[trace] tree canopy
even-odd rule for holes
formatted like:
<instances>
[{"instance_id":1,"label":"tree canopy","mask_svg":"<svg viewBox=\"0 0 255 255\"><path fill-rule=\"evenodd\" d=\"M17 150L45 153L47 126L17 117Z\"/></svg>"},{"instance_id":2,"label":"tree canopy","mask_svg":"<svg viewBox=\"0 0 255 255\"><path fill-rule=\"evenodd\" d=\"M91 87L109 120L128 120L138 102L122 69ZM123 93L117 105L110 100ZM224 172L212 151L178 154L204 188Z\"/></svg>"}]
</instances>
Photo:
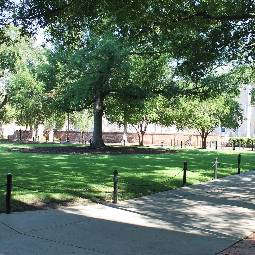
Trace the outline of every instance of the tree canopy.
<instances>
[{"instance_id":1,"label":"tree canopy","mask_svg":"<svg viewBox=\"0 0 255 255\"><path fill-rule=\"evenodd\" d=\"M110 0L104 1L100 0L90 1L66 0L62 1L44 0L20 1L9 0L0 2L0 7L3 14L0 20L1 28L11 23L21 27L28 32L35 31L36 27L46 27L54 38L58 38L71 44L76 43L78 39L83 38L84 29L92 29L101 33L107 29L139 44L139 52L143 54L155 54L155 52L169 52L177 60L178 70L183 75L192 75L195 79L204 74L215 65L221 65L224 61L237 60L250 62L254 60L253 46L255 41L254 33L255 17L255 4L253 0L224 0L212 1L208 0L198 1L187 0L183 1L179 0L170 1L166 0L160 1L145 0L135 1L117 1Z\"/></svg>"},{"instance_id":2,"label":"tree canopy","mask_svg":"<svg viewBox=\"0 0 255 255\"><path fill-rule=\"evenodd\" d=\"M236 99L233 95L228 95L224 94L215 98L204 100L192 99L194 100L186 99L182 99L174 111L170 109L171 118L173 118L176 125L179 129L187 128L196 130L200 135L202 139L202 148L206 149L206 140L209 134L213 132L216 127L223 127L233 129L235 129L241 125L243 119L242 110L239 104Z\"/></svg>"}]
</instances>

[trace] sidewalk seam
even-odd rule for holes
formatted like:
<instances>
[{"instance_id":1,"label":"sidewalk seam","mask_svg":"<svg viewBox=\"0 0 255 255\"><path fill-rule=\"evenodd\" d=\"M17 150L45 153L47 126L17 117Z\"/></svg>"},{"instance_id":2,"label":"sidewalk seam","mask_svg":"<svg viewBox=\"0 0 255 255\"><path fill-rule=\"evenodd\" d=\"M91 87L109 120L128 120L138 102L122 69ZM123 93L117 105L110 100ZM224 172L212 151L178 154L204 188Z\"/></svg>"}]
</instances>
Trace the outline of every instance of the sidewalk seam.
<instances>
[{"instance_id":1,"label":"sidewalk seam","mask_svg":"<svg viewBox=\"0 0 255 255\"><path fill-rule=\"evenodd\" d=\"M21 232L12 227L7 224L6 224L1 221L0 222L1 224L15 232L19 235L36 239L44 240L45 241L54 243L59 244L66 246L72 247L80 249L87 251L94 252L92 253L106 254L110 255L111 254L103 251L101 251L95 248L87 248L77 245L69 243L59 241L46 238L35 235L32 235L27 233Z\"/></svg>"}]
</instances>

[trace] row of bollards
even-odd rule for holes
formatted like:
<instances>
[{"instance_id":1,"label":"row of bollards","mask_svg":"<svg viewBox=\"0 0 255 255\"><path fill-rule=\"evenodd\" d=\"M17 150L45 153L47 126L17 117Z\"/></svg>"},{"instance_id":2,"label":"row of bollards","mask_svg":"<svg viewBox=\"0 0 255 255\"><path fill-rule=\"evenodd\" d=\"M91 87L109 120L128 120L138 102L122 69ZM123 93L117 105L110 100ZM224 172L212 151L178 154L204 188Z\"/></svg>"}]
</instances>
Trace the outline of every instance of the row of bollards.
<instances>
[{"instance_id":1,"label":"row of bollards","mask_svg":"<svg viewBox=\"0 0 255 255\"><path fill-rule=\"evenodd\" d=\"M11 202L12 182L12 174L8 173L6 177L7 182L6 183L6 203L5 205L6 213L9 214L11 213ZM113 203L117 204L118 202L118 179L119 181L118 175L118 171L116 170L114 170L113 175ZM187 180L188 162L186 161L184 161L183 166L183 177L182 186L184 186L187 184ZM214 165L214 178L217 179L217 176L218 168L220 165L220 161L219 163L218 158L216 158L213 167ZM240 174L241 170L241 154L238 155L238 160L237 164L238 172L236 173Z\"/></svg>"},{"instance_id":2,"label":"row of bollards","mask_svg":"<svg viewBox=\"0 0 255 255\"><path fill-rule=\"evenodd\" d=\"M116 169L113 173L113 181L114 185L113 198L113 203L117 204L118 202L118 172ZM183 177L182 186L184 186L187 184L187 180L188 162L186 161L184 161L183 166ZM214 171L214 179L217 179L218 175L218 168L220 167L220 163L218 160L218 158L217 157L213 163ZM237 174L240 174L241 172L241 154L238 155L237 168Z\"/></svg>"}]
</instances>

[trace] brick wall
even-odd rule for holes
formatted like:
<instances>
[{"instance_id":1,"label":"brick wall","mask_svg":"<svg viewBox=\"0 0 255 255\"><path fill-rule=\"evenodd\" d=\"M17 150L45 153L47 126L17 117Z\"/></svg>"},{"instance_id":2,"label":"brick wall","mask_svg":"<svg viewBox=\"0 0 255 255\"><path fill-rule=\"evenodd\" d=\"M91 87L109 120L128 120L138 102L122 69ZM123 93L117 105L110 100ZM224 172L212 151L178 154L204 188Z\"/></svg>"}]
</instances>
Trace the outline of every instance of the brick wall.
<instances>
[{"instance_id":1,"label":"brick wall","mask_svg":"<svg viewBox=\"0 0 255 255\"><path fill-rule=\"evenodd\" d=\"M177 134L179 133L173 134L164 134L148 133L144 135L144 145L159 145L180 146L182 140L183 146L184 146L189 144L193 146L200 147L201 145L201 139L199 135ZM83 132L69 131L69 138L70 142L77 142L77 143L86 141L88 143L92 136L92 132ZM103 137L105 143L121 143L123 135L123 132L104 132ZM223 137L219 136L209 135L207 139L208 146L213 142L218 141L218 143L227 143L229 139L228 137ZM67 141L67 131L54 131L54 141ZM128 142L134 144L138 144L138 135L135 133L129 133L127 138ZM23 141L28 140L32 140L32 135L30 131L21 131ZM16 130L13 136L9 136L9 140L19 140L20 135L19 130ZM46 141L46 132L44 138L40 137L40 141Z\"/></svg>"}]
</instances>

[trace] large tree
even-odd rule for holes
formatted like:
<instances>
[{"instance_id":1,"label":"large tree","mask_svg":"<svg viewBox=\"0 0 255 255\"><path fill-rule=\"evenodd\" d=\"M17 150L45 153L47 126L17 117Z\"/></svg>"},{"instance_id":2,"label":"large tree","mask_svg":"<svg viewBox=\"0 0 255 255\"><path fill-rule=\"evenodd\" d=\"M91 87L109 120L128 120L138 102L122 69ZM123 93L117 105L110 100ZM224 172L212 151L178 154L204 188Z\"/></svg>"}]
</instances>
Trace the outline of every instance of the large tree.
<instances>
[{"instance_id":1,"label":"large tree","mask_svg":"<svg viewBox=\"0 0 255 255\"><path fill-rule=\"evenodd\" d=\"M55 48L51 55L50 64L44 69L45 71L40 75L48 84L49 90L55 103L59 108L66 112L77 111L84 109L93 109L94 128L92 145L95 147L103 147L104 143L102 137L102 120L109 97L120 98L130 98L130 100L142 100L162 91L166 78L166 70L167 58L160 56L150 56L130 55L130 45L117 36L107 35L93 37L90 33L83 48L75 49L71 47L65 48L59 46ZM46 75L49 74L51 78Z\"/></svg>"}]
</instances>

